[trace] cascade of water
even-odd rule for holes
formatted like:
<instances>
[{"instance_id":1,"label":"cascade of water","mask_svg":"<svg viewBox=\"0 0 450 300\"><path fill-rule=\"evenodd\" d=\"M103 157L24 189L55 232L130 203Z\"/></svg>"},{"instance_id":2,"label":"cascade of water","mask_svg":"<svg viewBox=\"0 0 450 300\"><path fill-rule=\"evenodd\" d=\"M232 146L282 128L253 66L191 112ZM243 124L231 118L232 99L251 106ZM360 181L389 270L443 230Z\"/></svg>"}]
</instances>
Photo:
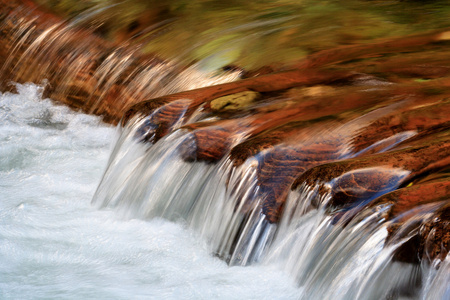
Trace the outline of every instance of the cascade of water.
<instances>
[{"instance_id":1,"label":"cascade of water","mask_svg":"<svg viewBox=\"0 0 450 300\"><path fill-rule=\"evenodd\" d=\"M266 266L255 266L247 268L229 268L226 263L210 255L204 241L181 225L159 219L151 220L122 220L112 211L92 209L90 202L109 156L114 136L114 128L102 123L98 117L77 113L64 106L56 105L49 99L42 98L43 87L32 84L17 85L18 93L0 93L0 299L197 299L201 298L222 299L258 299L274 295L278 298L287 299L295 297L297 291L292 281L282 272Z\"/></svg>"},{"instance_id":2,"label":"cascade of water","mask_svg":"<svg viewBox=\"0 0 450 300\"><path fill-rule=\"evenodd\" d=\"M413 235L398 234L403 238L387 245L388 228L393 221L386 222L384 215L390 209L389 205L383 205L363 210L349 222L343 218L335 223L332 216L327 216L324 207L330 195L317 195L317 189L305 185L300 188L300 192L293 193L288 199L285 212L285 217L281 223L276 236L265 259L267 263L280 264L289 272L295 276L302 287L305 297L309 299L384 299L401 296L414 297L422 284L422 280L433 280L433 276L426 274L428 269L425 263L422 267L393 261L393 253ZM418 220L430 217L437 206L431 204L426 210L422 209L420 213L401 226L405 232L414 232ZM322 197L318 201L323 204L319 209L310 210L314 197ZM440 284L440 293L446 287Z\"/></svg>"},{"instance_id":3,"label":"cascade of water","mask_svg":"<svg viewBox=\"0 0 450 300\"><path fill-rule=\"evenodd\" d=\"M302 294L309 299L341 299L378 299L402 296L408 297L417 295L423 284L422 294L430 293L430 286L438 285L444 294L440 276L431 273L427 267L398 262L393 259L397 250L410 239L417 230L418 220L427 220L440 205L431 205L422 208L410 219L402 223L400 238L390 237L389 229L397 220L387 220L386 216L393 204L382 203L376 206L364 206L380 194L395 190L410 172L406 170L377 167L362 169L346 173L324 184L320 182L312 186L304 183L298 188L290 192L284 205L283 215L278 224L269 221L261 208L264 200L258 175L258 157L250 158L236 167L227 155L216 163L186 161L183 157L187 147L194 147L191 133L182 127L187 123L205 120L201 108L190 117L181 112L174 123L172 132L152 144L141 141L154 139L144 134L152 134L148 127L162 110L157 108L149 117L132 119L124 127L109 162L109 166L93 200L98 207L116 207L126 218L163 218L180 222L191 228L207 241L213 253L223 258L231 265L245 265L257 262L277 266L292 274L302 288ZM330 212L328 207L333 196L330 190L337 189L340 181L357 180L377 172L386 176L383 190L378 193L369 192L370 198L347 211ZM376 112L337 128L335 132L358 130L357 122L363 123L382 113ZM415 136L415 132L405 132L392 139L394 143ZM344 147L337 157L348 157L352 152ZM360 197L369 197L355 187L352 193L362 193ZM327 193L320 192L324 186L328 189ZM237 137L233 144L237 144L241 141ZM375 185L362 188L376 189ZM380 152L387 147L382 145Z\"/></svg>"},{"instance_id":4,"label":"cascade of water","mask_svg":"<svg viewBox=\"0 0 450 300\"><path fill-rule=\"evenodd\" d=\"M357 151L353 148L356 135L383 117L408 111L407 106L448 108L448 103L420 102L405 96L383 102L350 106L342 109L334 102L334 111L309 117L301 115L302 110L317 106L319 101L308 103L308 98L297 98L294 105L281 106L282 113L276 115L277 104L270 94L279 94L288 99L289 80L280 76L286 83L284 87L262 88L258 93L244 85L229 89L253 93L259 102L250 108L231 112L212 107L214 91L197 99L169 97L151 104L150 116L134 116L123 126L102 181L92 201L99 208L116 208L124 217L148 219L163 218L185 224L208 242L211 252L224 259L231 265L246 265L258 262L276 266L292 274L302 288L302 295L310 299L388 299L402 297L445 298L448 294L449 258L429 262L423 259L421 265L402 262L398 257L403 246L413 243L422 223L428 222L444 204L438 203L399 203L400 208L392 213L397 203L372 201L395 190L412 178L442 167L387 164L387 166L364 162L352 169L338 164L326 166L335 168L329 179L316 178L316 182L302 181L300 175L314 167L346 159L348 165L354 163L350 158L363 157L388 151L397 147L414 147L414 139L426 126L415 120L401 125L386 123L392 131L389 137L368 139L369 143ZM70 98L72 102L92 113L110 109L105 103L118 99L126 99L113 109L117 115L125 105L150 98L237 79L240 71L221 76L214 76L197 71L202 62L182 70L177 65L141 54L139 46L124 45L117 47L104 41L98 42L91 34L95 28L79 29L75 25L53 20L42 30L38 18L20 18L22 11L12 11L8 19L20 22L12 31L9 22L3 22L0 27L11 41L10 56L2 66L1 72L12 73L17 80L36 80L47 76L54 84L52 94ZM240 163L232 154L233 147L247 140L251 139L252 149L242 155ZM214 157L199 158L197 150L202 146L213 149L218 145L219 149ZM278 140L264 144L265 133L277 134L291 132ZM435 123L438 133L447 130L443 117ZM437 230L431 228L427 241L431 244ZM294 85L310 84L299 79ZM400 146L407 140L413 141L412 145ZM426 254L429 247L419 244ZM203 135L194 135L203 129ZM267 83L263 78L259 84ZM207 136L212 132L218 136Z\"/></svg>"},{"instance_id":5,"label":"cascade of water","mask_svg":"<svg viewBox=\"0 0 450 300\"><path fill-rule=\"evenodd\" d=\"M272 235L274 226L267 223L261 214L255 192L256 187L254 168L251 162L236 169L232 168L232 164L227 158L215 165L203 163L189 163L182 160L179 153L179 146L189 138L189 134L183 130L178 130L159 141L149 151L148 146L135 142L135 137L141 124L138 123L125 128L111 157L107 171L94 197L93 203L100 207L108 206L113 207L118 206L125 216L147 218L161 217L173 220L181 220L200 233L209 243L216 254L225 258L232 264L246 264L258 258ZM244 219L244 211L249 213Z\"/></svg>"}]
</instances>

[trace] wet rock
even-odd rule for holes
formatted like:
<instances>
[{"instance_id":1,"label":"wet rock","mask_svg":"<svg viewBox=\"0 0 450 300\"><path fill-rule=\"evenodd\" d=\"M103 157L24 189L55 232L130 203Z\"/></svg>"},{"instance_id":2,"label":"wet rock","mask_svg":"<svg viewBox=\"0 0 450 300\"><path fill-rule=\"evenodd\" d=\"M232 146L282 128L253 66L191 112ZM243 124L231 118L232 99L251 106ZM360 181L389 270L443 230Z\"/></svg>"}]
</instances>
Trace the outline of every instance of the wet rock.
<instances>
[{"instance_id":1,"label":"wet rock","mask_svg":"<svg viewBox=\"0 0 450 300\"><path fill-rule=\"evenodd\" d=\"M225 131L223 128L217 127L215 128L199 129L190 134L186 141L183 142L180 150L181 156L184 160L189 162L200 161L211 163L219 161L227 152L230 146L229 132Z\"/></svg>"},{"instance_id":2,"label":"wet rock","mask_svg":"<svg viewBox=\"0 0 450 300\"><path fill-rule=\"evenodd\" d=\"M397 242L402 239L406 241L397 248L393 255L393 260L409 263L413 263L417 264L423 261L429 263L436 260L443 261L450 251L450 237L449 233L450 225L450 221L448 199L448 192L445 199L438 197L434 198L429 196L426 197L428 203L436 203L433 205L416 206L415 212L403 215L398 222L393 223L388 229L388 236L387 241L388 245ZM422 217L418 218L421 214L426 214Z\"/></svg>"}]
</instances>

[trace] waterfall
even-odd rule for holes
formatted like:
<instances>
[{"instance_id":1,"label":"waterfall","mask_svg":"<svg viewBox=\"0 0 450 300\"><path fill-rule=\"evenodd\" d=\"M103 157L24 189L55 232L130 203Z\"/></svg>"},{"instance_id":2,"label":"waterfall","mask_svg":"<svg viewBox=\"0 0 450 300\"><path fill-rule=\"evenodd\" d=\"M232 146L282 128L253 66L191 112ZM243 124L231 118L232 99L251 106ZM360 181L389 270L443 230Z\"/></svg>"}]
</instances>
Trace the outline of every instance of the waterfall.
<instances>
[{"instance_id":1,"label":"waterfall","mask_svg":"<svg viewBox=\"0 0 450 300\"><path fill-rule=\"evenodd\" d=\"M0 94L1 159L0 173L6 180L1 211L0 247L1 259L0 297L14 298L14 292L23 297L95 297L127 298L133 289L142 289L136 297L177 298L188 292L188 298L272 298L329 299L448 299L450 295L449 197L450 133L448 78L448 54L444 48L450 37L447 30L384 40L358 41L356 35L337 31L337 37L356 39L348 43L332 42L313 47L313 32L329 31L334 36L335 28L319 27L309 33L299 33L299 21L308 23L307 15L291 13L299 7L259 3L268 10L246 17L242 24L233 17L217 31L206 31L169 60L148 51L157 44L158 36L167 34L185 7L155 7L154 24L146 24L146 13L111 37L105 32L115 19L114 9L129 2L98 4L65 20L26 0L0 0L1 87L14 92ZM272 35L271 45L292 40L297 42L267 52L299 55L292 61L247 70L233 64L246 62L247 39L255 44ZM114 135L99 119L53 104L46 96L116 125L117 134L100 183L101 160L106 158L108 142ZM53 271L68 282L76 279L82 290L71 295L72 288L49 275ZM127 292L114 290L124 273L131 274L138 269L139 273L123 281ZM49 280L54 285L34 295L32 289ZM330 13L317 13L315 5L309 13L326 18ZM215 267L223 273L209 281ZM30 195L19 191L20 185L30 188ZM195 272L197 262L208 271ZM30 286L24 278L28 272L32 277ZM189 275L202 283L194 286ZM229 275L234 289L227 290ZM21 294L17 285L27 286ZM63 159L69 152L71 163Z\"/></svg>"},{"instance_id":2,"label":"waterfall","mask_svg":"<svg viewBox=\"0 0 450 300\"><path fill-rule=\"evenodd\" d=\"M389 219L387 215L393 209L390 203L371 204L370 200L395 190L411 174L407 170L376 167L356 170L342 175L326 183L318 182L313 185L304 182L288 193L281 219L277 222L270 221L263 209L267 196L260 191L264 188L257 173L261 171L261 157L272 151L295 147L291 144L266 150L236 166L230 157L231 149L216 163L186 159L186 151L193 151L200 141L192 139L194 131L187 129L191 123L211 122L201 107L190 117L181 115L168 134L155 142L149 142L146 138L157 130L153 125L163 108L159 108L148 116L134 117L123 127L110 159L107 169L93 199L93 204L99 208L112 208L125 218L136 218L148 220L162 218L183 224L195 232L207 243L211 253L227 261L229 265L245 265L260 264L274 266L292 275L301 289L301 298L312 299L388 299L400 297L415 298L419 295L425 300L431 293L447 293L446 281L439 278L448 274L424 260L420 265L402 262L395 258L399 249L415 236L418 222L432 218L435 211L442 207L442 203L423 205L413 217L402 223L396 237L388 232L404 215ZM383 188L377 193L368 193L354 185L352 193L362 193L359 197L366 200L345 210L332 211L328 208L333 197L331 190L338 188L340 183L350 179L364 178L380 172L386 179L366 188L371 189ZM306 148L328 138L342 137L344 132L351 132L390 112L393 108L385 108L339 126L333 131L308 132L309 140L301 140L300 145ZM389 142L377 142L363 151L352 153L344 139L338 144L333 159L342 160L357 156L382 144L380 152L386 151L403 141L415 136L416 132L403 132ZM249 136L242 132L232 138L230 149L244 142ZM319 192L325 185L329 191L325 193ZM444 270L447 264L445 260L442 264Z\"/></svg>"}]
</instances>

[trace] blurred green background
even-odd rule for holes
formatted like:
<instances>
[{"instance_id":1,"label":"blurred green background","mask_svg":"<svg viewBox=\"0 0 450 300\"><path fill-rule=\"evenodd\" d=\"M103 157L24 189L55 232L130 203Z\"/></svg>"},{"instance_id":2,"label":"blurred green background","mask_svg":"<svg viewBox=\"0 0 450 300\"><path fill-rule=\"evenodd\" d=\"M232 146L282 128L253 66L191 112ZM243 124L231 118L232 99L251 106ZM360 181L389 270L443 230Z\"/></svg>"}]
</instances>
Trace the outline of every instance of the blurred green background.
<instances>
[{"instance_id":1,"label":"blurred green background","mask_svg":"<svg viewBox=\"0 0 450 300\"><path fill-rule=\"evenodd\" d=\"M97 33L108 39L121 43L132 43L141 46L146 53L155 53L160 57L180 62L189 65L202 59L203 68L212 69L231 64L250 69L273 64L292 64L310 53L340 45L365 43L373 39L385 37L398 36L427 31L450 26L450 1L410 1L344 0L340 1L324 0L253 0L167 0L163 1L149 0L35 0L54 12L86 27L94 28Z\"/></svg>"}]
</instances>

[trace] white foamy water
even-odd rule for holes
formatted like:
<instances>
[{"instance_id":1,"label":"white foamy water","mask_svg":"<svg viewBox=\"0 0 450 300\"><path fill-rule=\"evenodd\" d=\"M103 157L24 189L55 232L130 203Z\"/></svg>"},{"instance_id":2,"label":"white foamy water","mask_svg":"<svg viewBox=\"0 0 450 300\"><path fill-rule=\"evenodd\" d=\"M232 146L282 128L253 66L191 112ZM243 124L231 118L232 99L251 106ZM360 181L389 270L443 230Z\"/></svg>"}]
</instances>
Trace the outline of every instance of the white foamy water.
<instances>
[{"instance_id":1,"label":"white foamy water","mask_svg":"<svg viewBox=\"0 0 450 300\"><path fill-rule=\"evenodd\" d=\"M194 233L181 225L164 220L121 219L118 213L108 210L99 210L91 205L91 199L104 171L109 156L111 145L116 138L115 129L103 124L95 117L73 112L63 106L54 105L50 100L41 98L41 89L37 84L17 85L18 94L0 94L0 299L288 299L297 298L300 292L290 277L270 266L230 267L223 261L211 255L205 242Z\"/></svg>"}]
</instances>

